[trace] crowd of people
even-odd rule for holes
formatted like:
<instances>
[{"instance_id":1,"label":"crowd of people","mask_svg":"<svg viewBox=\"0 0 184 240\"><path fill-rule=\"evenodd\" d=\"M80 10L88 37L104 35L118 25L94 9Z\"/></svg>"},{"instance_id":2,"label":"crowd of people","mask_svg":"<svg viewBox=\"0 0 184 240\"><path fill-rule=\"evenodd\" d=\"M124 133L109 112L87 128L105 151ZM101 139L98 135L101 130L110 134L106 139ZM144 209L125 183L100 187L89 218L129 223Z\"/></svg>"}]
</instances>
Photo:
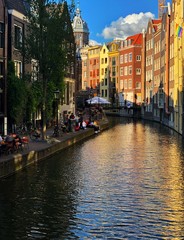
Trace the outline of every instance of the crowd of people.
<instances>
[{"instance_id":1,"label":"crowd of people","mask_svg":"<svg viewBox=\"0 0 184 240\"><path fill-rule=\"evenodd\" d=\"M55 125L53 133L53 136L58 137L58 136L62 136L63 133L75 132L89 128L93 128L95 133L99 133L100 131L100 121L104 118L104 114L101 108L91 107L93 108L87 108L82 111L77 111L76 114L69 112L64 113L62 118L58 125ZM5 153L12 153L17 151L22 150L22 146L26 144L28 145L30 139L32 140L36 140L40 138L41 134L40 130L39 130L35 128L28 134L22 134L16 133L10 134L4 137L0 134L0 154Z\"/></svg>"},{"instance_id":2,"label":"crowd of people","mask_svg":"<svg viewBox=\"0 0 184 240\"><path fill-rule=\"evenodd\" d=\"M74 115L73 113L69 114L66 114L63 118L63 119L60 124L55 126L53 135L56 136L60 135L60 133L64 133L75 132L80 130L84 130L87 128L93 128L96 134L97 133L101 130L100 129L99 122L96 120L92 120L91 118L87 119L84 119L84 117L82 114L78 114Z\"/></svg>"},{"instance_id":3,"label":"crowd of people","mask_svg":"<svg viewBox=\"0 0 184 240\"><path fill-rule=\"evenodd\" d=\"M59 124L57 125L55 125L54 129L53 136L58 136L62 134L63 133L75 132L80 130L84 130L87 128L93 128L96 134L97 133L100 131L100 126L99 122L103 117L101 108L100 111L98 108L92 107L94 108L90 108L83 110L85 111L77 111L76 114L72 113L73 112L68 112L64 114Z\"/></svg>"}]
</instances>

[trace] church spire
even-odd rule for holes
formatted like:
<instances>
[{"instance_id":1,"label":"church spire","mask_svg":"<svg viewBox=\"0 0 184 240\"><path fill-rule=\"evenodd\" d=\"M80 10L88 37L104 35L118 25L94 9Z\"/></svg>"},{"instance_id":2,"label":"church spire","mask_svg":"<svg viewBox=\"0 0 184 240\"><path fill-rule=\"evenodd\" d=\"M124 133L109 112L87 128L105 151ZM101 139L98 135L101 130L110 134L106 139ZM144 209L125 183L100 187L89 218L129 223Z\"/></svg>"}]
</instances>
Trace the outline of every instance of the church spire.
<instances>
[{"instance_id":1,"label":"church spire","mask_svg":"<svg viewBox=\"0 0 184 240\"><path fill-rule=\"evenodd\" d=\"M76 15L77 17L81 17L80 4L78 0L77 2Z\"/></svg>"}]
</instances>

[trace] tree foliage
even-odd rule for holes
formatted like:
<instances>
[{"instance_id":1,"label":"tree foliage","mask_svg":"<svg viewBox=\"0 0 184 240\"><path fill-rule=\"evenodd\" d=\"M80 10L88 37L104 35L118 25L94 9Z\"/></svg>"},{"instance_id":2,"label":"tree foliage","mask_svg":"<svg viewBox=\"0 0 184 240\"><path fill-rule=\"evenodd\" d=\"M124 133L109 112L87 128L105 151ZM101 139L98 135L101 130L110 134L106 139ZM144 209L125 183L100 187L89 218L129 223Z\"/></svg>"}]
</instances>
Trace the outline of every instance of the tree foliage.
<instances>
[{"instance_id":1,"label":"tree foliage","mask_svg":"<svg viewBox=\"0 0 184 240\"><path fill-rule=\"evenodd\" d=\"M38 68L37 79L33 79L31 86L31 91L28 96L32 99L32 105L35 110L40 106L42 115L43 138L48 116L51 112L53 97L53 90L59 89L62 93L65 84L64 79L70 60L69 56L73 56L74 54L71 50L71 45L74 41L73 33L71 24L70 15L66 1L62 1L58 4L55 4L54 1L44 0L27 0L29 8L27 10L27 17L28 23L22 51L25 58L29 63L33 59L37 62ZM73 0L71 4L75 4ZM72 8L70 5L70 12Z\"/></svg>"},{"instance_id":2,"label":"tree foliage","mask_svg":"<svg viewBox=\"0 0 184 240\"><path fill-rule=\"evenodd\" d=\"M13 123L14 124L20 124L24 121L26 105L27 95L27 85L23 78L18 78L15 74L14 62L9 62L8 65L7 87L7 96L8 96L7 100L8 112L8 116L9 122Z\"/></svg>"}]
</instances>

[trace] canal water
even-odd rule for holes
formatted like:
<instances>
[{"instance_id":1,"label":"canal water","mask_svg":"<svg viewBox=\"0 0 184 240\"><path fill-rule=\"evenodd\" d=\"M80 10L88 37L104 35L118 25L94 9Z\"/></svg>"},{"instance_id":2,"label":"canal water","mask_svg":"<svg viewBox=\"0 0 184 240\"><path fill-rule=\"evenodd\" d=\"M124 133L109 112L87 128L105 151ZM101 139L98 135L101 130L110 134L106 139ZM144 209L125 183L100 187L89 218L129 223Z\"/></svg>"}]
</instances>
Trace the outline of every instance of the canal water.
<instances>
[{"instance_id":1,"label":"canal water","mask_svg":"<svg viewBox=\"0 0 184 240\"><path fill-rule=\"evenodd\" d=\"M0 240L21 240L38 239L51 240L76 239L184 239L184 146L181 136L171 130L156 123L145 122L119 118L110 119L111 127L107 130L63 151L59 154L26 169L11 177L0 181Z\"/></svg>"}]
</instances>

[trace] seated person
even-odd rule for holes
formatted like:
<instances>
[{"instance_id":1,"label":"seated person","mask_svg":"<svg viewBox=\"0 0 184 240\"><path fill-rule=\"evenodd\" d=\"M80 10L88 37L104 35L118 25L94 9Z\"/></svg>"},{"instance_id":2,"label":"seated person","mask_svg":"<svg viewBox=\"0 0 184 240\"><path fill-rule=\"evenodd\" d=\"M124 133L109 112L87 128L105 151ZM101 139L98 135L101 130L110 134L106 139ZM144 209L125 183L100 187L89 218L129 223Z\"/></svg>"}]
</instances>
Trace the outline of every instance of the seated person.
<instances>
[{"instance_id":1,"label":"seated person","mask_svg":"<svg viewBox=\"0 0 184 240\"><path fill-rule=\"evenodd\" d=\"M100 131L100 127L98 122L95 120L94 123L94 127L95 131L99 132Z\"/></svg>"},{"instance_id":2,"label":"seated person","mask_svg":"<svg viewBox=\"0 0 184 240\"><path fill-rule=\"evenodd\" d=\"M79 131L80 129L80 124L77 122L75 126L75 131Z\"/></svg>"},{"instance_id":3,"label":"seated person","mask_svg":"<svg viewBox=\"0 0 184 240\"><path fill-rule=\"evenodd\" d=\"M85 121L83 120L81 124L81 129L84 129L82 130L86 129L87 125Z\"/></svg>"},{"instance_id":4,"label":"seated person","mask_svg":"<svg viewBox=\"0 0 184 240\"><path fill-rule=\"evenodd\" d=\"M88 127L93 128L94 128L95 133L99 132L100 130L99 123L98 125L97 121L92 122L92 120L88 125Z\"/></svg>"}]
</instances>

